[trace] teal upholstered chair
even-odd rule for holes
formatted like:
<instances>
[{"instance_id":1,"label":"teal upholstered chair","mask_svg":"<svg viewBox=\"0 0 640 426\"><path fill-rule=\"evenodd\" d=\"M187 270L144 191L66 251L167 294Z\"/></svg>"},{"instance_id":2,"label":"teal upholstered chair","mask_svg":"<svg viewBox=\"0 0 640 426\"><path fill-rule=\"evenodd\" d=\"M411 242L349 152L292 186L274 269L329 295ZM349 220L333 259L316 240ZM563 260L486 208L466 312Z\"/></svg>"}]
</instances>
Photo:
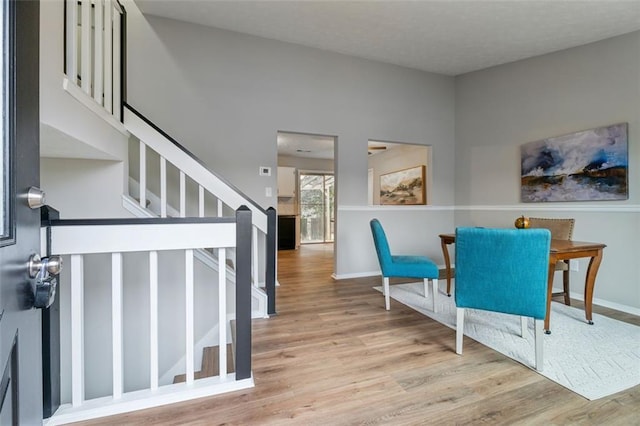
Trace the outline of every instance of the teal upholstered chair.
<instances>
[{"instance_id":1,"label":"teal upholstered chair","mask_svg":"<svg viewBox=\"0 0 640 426\"><path fill-rule=\"evenodd\" d=\"M378 219L371 219L370 224L377 255L381 269L386 310L390 310L389 281L389 277L418 278L423 279L424 283L424 290L425 298L428 297L428 280L432 281L433 293L433 310L436 311L436 298L438 291L437 283L439 272L436 264L427 257L423 256L407 255L392 255L386 235L383 228Z\"/></svg>"},{"instance_id":2,"label":"teal upholstered chair","mask_svg":"<svg viewBox=\"0 0 640 426\"><path fill-rule=\"evenodd\" d=\"M550 233L548 229L524 229L520 230L508 229L458 228L456 232L456 281L455 300L457 308L456 343L456 353L462 353L465 308L485 310L521 316L521 336L526 332L526 317L533 317L535 326L535 368L541 372L543 365L543 322L546 315L547 285L549 265Z\"/></svg>"}]
</instances>

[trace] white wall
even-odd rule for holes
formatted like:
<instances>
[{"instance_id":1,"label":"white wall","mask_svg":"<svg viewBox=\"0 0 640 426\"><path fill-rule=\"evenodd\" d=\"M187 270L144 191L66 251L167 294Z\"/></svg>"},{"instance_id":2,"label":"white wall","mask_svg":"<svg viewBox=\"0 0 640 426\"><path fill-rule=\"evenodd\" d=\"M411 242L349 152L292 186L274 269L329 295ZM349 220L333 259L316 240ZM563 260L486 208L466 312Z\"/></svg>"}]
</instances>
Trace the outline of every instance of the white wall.
<instances>
[{"instance_id":1,"label":"white wall","mask_svg":"<svg viewBox=\"0 0 640 426\"><path fill-rule=\"evenodd\" d=\"M120 161L70 159L58 158L41 158L41 187L45 191L47 204L60 211L61 219L132 217L122 206L124 163Z\"/></svg>"},{"instance_id":2,"label":"white wall","mask_svg":"<svg viewBox=\"0 0 640 426\"><path fill-rule=\"evenodd\" d=\"M355 250L342 250L340 246L350 239L369 241L367 195L367 143L368 139L419 141L433 146L433 169L432 204L442 206L453 205L454 159L454 78L240 34L156 17L143 18L131 3L124 3L128 13L128 101L186 146L207 164L265 207L276 204L276 197L265 198L265 186L277 187L275 178L258 177L259 166L277 167L277 131L336 135L337 222L336 271L339 275L363 272L356 266L376 259L372 243ZM431 217L429 209L418 214L395 213L411 228L429 222L431 232L420 251L439 247L437 232L450 229L450 224L441 222L438 215ZM366 225L341 229L343 218L343 208L349 206L349 219ZM398 241L398 250L404 249L405 241Z\"/></svg>"},{"instance_id":3,"label":"white wall","mask_svg":"<svg viewBox=\"0 0 640 426\"><path fill-rule=\"evenodd\" d=\"M456 173L455 177L456 225L513 226L513 221L519 216L576 217L574 240L595 241L607 244L595 287L595 300L600 303L640 313L640 264L637 260L640 249L640 189L637 184L640 180L640 144L637 136L640 131L640 31L630 34L567 50L456 77ZM520 202L520 146L527 142L620 122L629 122L629 201L524 204ZM571 290L578 298L582 295L586 263L583 259L580 263L580 272L572 274Z\"/></svg>"},{"instance_id":4,"label":"white wall","mask_svg":"<svg viewBox=\"0 0 640 426\"><path fill-rule=\"evenodd\" d=\"M64 15L64 1L42 1L40 7L40 109L41 131L41 155L50 157L104 159L121 160L126 159L127 145L127 137L118 131L79 102L63 89L62 85L64 76L63 51L64 35L63 31Z\"/></svg>"}]
</instances>

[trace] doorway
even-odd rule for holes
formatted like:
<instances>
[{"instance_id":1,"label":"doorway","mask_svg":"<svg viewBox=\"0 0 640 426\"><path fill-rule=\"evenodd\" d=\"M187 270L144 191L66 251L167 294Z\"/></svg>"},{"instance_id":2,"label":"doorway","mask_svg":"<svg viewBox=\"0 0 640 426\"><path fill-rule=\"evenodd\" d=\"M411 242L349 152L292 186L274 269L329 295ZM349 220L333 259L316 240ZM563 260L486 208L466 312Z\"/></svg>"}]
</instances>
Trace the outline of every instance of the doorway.
<instances>
[{"instance_id":1,"label":"doorway","mask_svg":"<svg viewBox=\"0 0 640 426\"><path fill-rule=\"evenodd\" d=\"M278 200L277 209L279 222L295 223L295 244L293 249L300 250L302 246L310 247L323 245L333 253L336 229L336 205L337 177L335 173L335 161L334 154L337 141L336 136L281 131L277 133L278 173ZM279 233L286 232L287 227L277 229ZM282 234L282 238L290 236Z\"/></svg>"}]
</instances>

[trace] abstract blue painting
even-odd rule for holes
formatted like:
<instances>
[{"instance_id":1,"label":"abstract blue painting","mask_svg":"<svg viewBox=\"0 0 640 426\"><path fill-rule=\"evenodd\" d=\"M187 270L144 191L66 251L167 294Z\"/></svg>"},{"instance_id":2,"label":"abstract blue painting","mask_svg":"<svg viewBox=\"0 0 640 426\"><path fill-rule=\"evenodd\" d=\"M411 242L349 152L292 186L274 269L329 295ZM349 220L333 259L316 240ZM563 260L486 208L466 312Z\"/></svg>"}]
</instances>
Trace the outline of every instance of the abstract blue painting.
<instances>
[{"instance_id":1,"label":"abstract blue painting","mask_svg":"<svg viewBox=\"0 0 640 426\"><path fill-rule=\"evenodd\" d=\"M602 200L628 200L628 123L620 123L541 140L521 145L521 202L585 201Z\"/></svg>"}]
</instances>

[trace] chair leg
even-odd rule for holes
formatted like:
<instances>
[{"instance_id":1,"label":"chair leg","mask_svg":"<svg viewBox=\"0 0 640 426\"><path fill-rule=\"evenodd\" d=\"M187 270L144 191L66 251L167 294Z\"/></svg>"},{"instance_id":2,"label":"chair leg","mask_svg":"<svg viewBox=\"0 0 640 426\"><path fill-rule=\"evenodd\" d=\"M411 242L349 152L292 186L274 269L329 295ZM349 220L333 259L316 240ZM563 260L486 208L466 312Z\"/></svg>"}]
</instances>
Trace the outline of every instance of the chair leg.
<instances>
[{"instance_id":1,"label":"chair leg","mask_svg":"<svg viewBox=\"0 0 640 426\"><path fill-rule=\"evenodd\" d=\"M424 292L424 297L427 298L428 298L428 280L427 278L423 278Z\"/></svg>"},{"instance_id":2,"label":"chair leg","mask_svg":"<svg viewBox=\"0 0 640 426\"><path fill-rule=\"evenodd\" d=\"M385 299L385 306L386 310L390 310L390 297L389 292L390 294L389 283L389 278L387 277L383 277L383 291Z\"/></svg>"},{"instance_id":3,"label":"chair leg","mask_svg":"<svg viewBox=\"0 0 640 426\"><path fill-rule=\"evenodd\" d=\"M543 357L543 338L544 334L543 325L543 320L534 319L535 339L535 369L540 372L543 371L543 366L544 362Z\"/></svg>"},{"instance_id":4,"label":"chair leg","mask_svg":"<svg viewBox=\"0 0 640 426\"><path fill-rule=\"evenodd\" d=\"M564 301L565 305L570 306L570 267L569 262L567 259L568 269L564 271L563 272L563 283L564 297Z\"/></svg>"},{"instance_id":5,"label":"chair leg","mask_svg":"<svg viewBox=\"0 0 640 426\"><path fill-rule=\"evenodd\" d=\"M524 338L526 333L527 327L527 317L523 316L520 317L521 325L521 337L523 337Z\"/></svg>"},{"instance_id":6,"label":"chair leg","mask_svg":"<svg viewBox=\"0 0 640 426\"><path fill-rule=\"evenodd\" d=\"M433 312L436 313L437 311L437 305L438 285L438 280L436 279L431 279L432 285L433 294L432 307Z\"/></svg>"},{"instance_id":7,"label":"chair leg","mask_svg":"<svg viewBox=\"0 0 640 426\"><path fill-rule=\"evenodd\" d=\"M464 320L464 308L457 308L456 331L456 353L461 355L462 353L463 342Z\"/></svg>"}]
</instances>

